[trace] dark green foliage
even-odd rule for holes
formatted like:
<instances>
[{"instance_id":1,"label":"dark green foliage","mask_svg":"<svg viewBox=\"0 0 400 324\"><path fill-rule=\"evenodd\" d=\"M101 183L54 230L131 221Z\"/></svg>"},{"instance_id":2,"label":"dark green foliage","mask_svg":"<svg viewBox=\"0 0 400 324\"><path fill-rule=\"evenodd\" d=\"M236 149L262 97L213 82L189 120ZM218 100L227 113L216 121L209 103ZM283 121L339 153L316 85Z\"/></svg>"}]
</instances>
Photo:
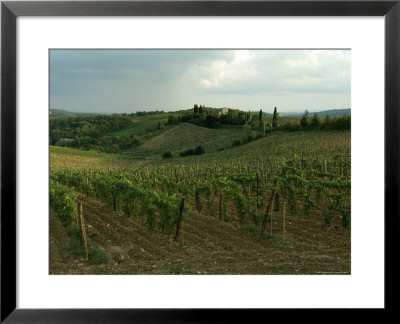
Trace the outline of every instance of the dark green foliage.
<instances>
[{"instance_id":1,"label":"dark green foliage","mask_svg":"<svg viewBox=\"0 0 400 324\"><path fill-rule=\"evenodd\" d=\"M296 123L290 121L278 127L277 129L290 132L294 132L304 130L306 131L311 130L351 130L351 117L347 115L340 117L331 118L328 114L323 120L316 114L314 114L313 118L309 119L308 112L301 118L300 124Z\"/></svg>"},{"instance_id":2,"label":"dark green foliage","mask_svg":"<svg viewBox=\"0 0 400 324\"><path fill-rule=\"evenodd\" d=\"M99 152L114 153L138 147L142 144L143 139L137 135L129 135L109 136L105 135L110 132L125 128L132 125L133 121L132 116L125 114L115 114L111 115L94 115L63 118L56 118L50 119L50 145L78 148L85 150L95 150ZM147 130L147 134L156 130L161 131L163 127L159 121L154 129Z\"/></svg>"},{"instance_id":3,"label":"dark green foliage","mask_svg":"<svg viewBox=\"0 0 400 324\"><path fill-rule=\"evenodd\" d=\"M274 181L280 195L280 199L285 199L288 203L290 212L293 214L297 211L296 202L300 195L302 202L304 215L311 215L312 210L319 210L324 216L324 221L328 224L335 215L342 215L342 227L348 227L350 220L350 207L346 205L345 198L350 196L351 187L350 180L335 174L323 173L318 170L306 168L303 167L303 159L296 156L294 160L282 164L281 169L281 174L276 177ZM302 167L297 168L298 164Z\"/></svg>"},{"instance_id":4,"label":"dark green foliage","mask_svg":"<svg viewBox=\"0 0 400 324\"><path fill-rule=\"evenodd\" d=\"M108 261L107 257L104 252L103 250L96 246L90 246L88 250L89 259L88 264L91 265L106 264Z\"/></svg>"},{"instance_id":5,"label":"dark green foliage","mask_svg":"<svg viewBox=\"0 0 400 324\"><path fill-rule=\"evenodd\" d=\"M139 111L135 113L129 114L129 116L134 117L141 117L150 115L163 114L164 114L164 112L163 110L159 111L157 110L155 111Z\"/></svg>"},{"instance_id":6,"label":"dark green foliage","mask_svg":"<svg viewBox=\"0 0 400 324\"><path fill-rule=\"evenodd\" d=\"M242 143L245 144L246 144L254 140L254 139L253 135L249 134L246 138L243 139Z\"/></svg>"},{"instance_id":7,"label":"dark green foliage","mask_svg":"<svg viewBox=\"0 0 400 324\"><path fill-rule=\"evenodd\" d=\"M262 138L263 137L260 133L255 136L255 138L252 134L248 134L247 137L246 137L241 140L237 139L232 142L232 146L234 147L242 145L247 144L255 140Z\"/></svg>"},{"instance_id":8,"label":"dark green foliage","mask_svg":"<svg viewBox=\"0 0 400 324\"><path fill-rule=\"evenodd\" d=\"M188 122L194 124L198 126L210 128L220 128L224 125L233 125L237 126L244 125L248 116L245 112L238 110L233 109L229 109L227 114L218 114L210 108L209 110L204 106L200 105L197 110L197 114L195 108L193 114L187 114L181 117L178 122Z\"/></svg>"},{"instance_id":9,"label":"dark green foliage","mask_svg":"<svg viewBox=\"0 0 400 324\"><path fill-rule=\"evenodd\" d=\"M164 152L162 157L165 159L173 158L173 154L169 151L165 151L167 152Z\"/></svg>"},{"instance_id":10,"label":"dark green foliage","mask_svg":"<svg viewBox=\"0 0 400 324\"><path fill-rule=\"evenodd\" d=\"M319 129L321 126L321 120L316 113L315 113L312 119L310 124L310 128L315 129Z\"/></svg>"},{"instance_id":11,"label":"dark green foliage","mask_svg":"<svg viewBox=\"0 0 400 324\"><path fill-rule=\"evenodd\" d=\"M345 228L349 228L350 224L350 212L348 211L342 213L342 226Z\"/></svg>"},{"instance_id":12,"label":"dark green foliage","mask_svg":"<svg viewBox=\"0 0 400 324\"><path fill-rule=\"evenodd\" d=\"M273 211L278 212L279 212L280 208L280 196L278 192L275 195L275 199L273 209Z\"/></svg>"},{"instance_id":13,"label":"dark green foliage","mask_svg":"<svg viewBox=\"0 0 400 324\"><path fill-rule=\"evenodd\" d=\"M180 156L182 157L187 156L194 155L194 149L188 149L184 151L179 153Z\"/></svg>"},{"instance_id":14,"label":"dark green foliage","mask_svg":"<svg viewBox=\"0 0 400 324\"><path fill-rule=\"evenodd\" d=\"M169 115L168 118L168 124L178 124L180 122L180 118L178 116L174 115Z\"/></svg>"},{"instance_id":15,"label":"dark green foliage","mask_svg":"<svg viewBox=\"0 0 400 324\"><path fill-rule=\"evenodd\" d=\"M86 253L84 248L80 241L79 232L79 231L75 233L74 233L71 235L69 235L68 248L68 249L72 254L75 257L82 258L86 256Z\"/></svg>"},{"instance_id":16,"label":"dark green foliage","mask_svg":"<svg viewBox=\"0 0 400 324\"><path fill-rule=\"evenodd\" d=\"M205 153L205 150L203 146L199 145L195 148L194 153L196 155L200 155Z\"/></svg>"},{"instance_id":17,"label":"dark green foliage","mask_svg":"<svg viewBox=\"0 0 400 324\"><path fill-rule=\"evenodd\" d=\"M50 144L55 145L59 140L65 139L59 143L65 146L80 147L88 147L96 142L95 140L101 137L105 134L111 131L126 127L132 124L133 122L132 118L126 114L114 114L112 115L95 115L71 117L54 118L50 119Z\"/></svg>"},{"instance_id":18,"label":"dark green foliage","mask_svg":"<svg viewBox=\"0 0 400 324\"><path fill-rule=\"evenodd\" d=\"M324 121L321 126L321 129L326 130L350 130L351 128L351 118L349 115L345 115L341 117L330 118L329 116L325 117Z\"/></svg>"},{"instance_id":19,"label":"dark green foliage","mask_svg":"<svg viewBox=\"0 0 400 324\"><path fill-rule=\"evenodd\" d=\"M81 243L79 234L79 230L73 232L69 231L69 237L68 248L72 255L77 258L84 258L86 255L85 249ZM89 260L88 263L90 265L95 265L107 263L107 258L103 250L96 246L89 246L88 251Z\"/></svg>"},{"instance_id":20,"label":"dark green foliage","mask_svg":"<svg viewBox=\"0 0 400 324\"><path fill-rule=\"evenodd\" d=\"M85 250L81 242L80 235L80 231L75 222L75 218L78 212L76 199L77 197L74 193L56 182L52 179L50 179L50 206L54 211L56 216L64 227L69 238L68 244L68 248L74 257L84 258L86 254ZM89 246L89 264L97 264L106 263L107 259L103 251L94 246ZM82 184L82 178L77 174L71 175L70 184L74 183L79 189Z\"/></svg>"},{"instance_id":21,"label":"dark green foliage","mask_svg":"<svg viewBox=\"0 0 400 324\"><path fill-rule=\"evenodd\" d=\"M205 150L203 146L199 145L194 149L188 149L184 151L179 153L179 154L181 157L195 155L200 155L205 153Z\"/></svg>"},{"instance_id":22,"label":"dark green foliage","mask_svg":"<svg viewBox=\"0 0 400 324\"><path fill-rule=\"evenodd\" d=\"M289 122L285 124L280 126L279 129L285 131L292 132L301 131L301 125L297 123L291 122Z\"/></svg>"},{"instance_id":23,"label":"dark green foliage","mask_svg":"<svg viewBox=\"0 0 400 324\"><path fill-rule=\"evenodd\" d=\"M57 217L65 228L68 228L72 226L77 213L77 209L76 196L73 192L67 189L63 186L53 181L50 181L50 206L54 211Z\"/></svg>"},{"instance_id":24,"label":"dark green foliage","mask_svg":"<svg viewBox=\"0 0 400 324\"><path fill-rule=\"evenodd\" d=\"M195 192L195 196L196 210L200 212L202 211L202 205L200 193L200 188L196 188Z\"/></svg>"},{"instance_id":25,"label":"dark green foliage","mask_svg":"<svg viewBox=\"0 0 400 324\"><path fill-rule=\"evenodd\" d=\"M256 225L243 225L242 228L243 229L254 234L259 234L260 231L258 226Z\"/></svg>"},{"instance_id":26,"label":"dark green foliage","mask_svg":"<svg viewBox=\"0 0 400 324\"><path fill-rule=\"evenodd\" d=\"M309 113L307 109L301 119L300 124L303 129L304 129L308 128L309 124Z\"/></svg>"},{"instance_id":27,"label":"dark green foliage","mask_svg":"<svg viewBox=\"0 0 400 324\"><path fill-rule=\"evenodd\" d=\"M262 232L261 231L258 225L245 225L241 228L255 235L260 236L261 234L261 238L267 240L278 241L279 239L279 237L266 231Z\"/></svg>"},{"instance_id":28,"label":"dark green foliage","mask_svg":"<svg viewBox=\"0 0 400 324\"><path fill-rule=\"evenodd\" d=\"M279 115L277 112L277 108L275 106L272 120L272 127L274 128L278 127Z\"/></svg>"},{"instance_id":29,"label":"dark green foliage","mask_svg":"<svg viewBox=\"0 0 400 324\"><path fill-rule=\"evenodd\" d=\"M242 144L240 140L238 139L237 139L232 142L232 146L235 146L233 147L238 146Z\"/></svg>"}]
</instances>

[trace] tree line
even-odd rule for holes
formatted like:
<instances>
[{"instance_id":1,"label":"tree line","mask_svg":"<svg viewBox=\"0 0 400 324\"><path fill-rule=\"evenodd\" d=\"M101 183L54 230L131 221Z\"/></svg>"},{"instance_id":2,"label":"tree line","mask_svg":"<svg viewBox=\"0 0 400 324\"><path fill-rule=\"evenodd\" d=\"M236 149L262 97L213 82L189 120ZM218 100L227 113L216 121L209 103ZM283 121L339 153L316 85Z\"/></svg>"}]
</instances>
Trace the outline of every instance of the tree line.
<instances>
[{"instance_id":1,"label":"tree line","mask_svg":"<svg viewBox=\"0 0 400 324\"><path fill-rule=\"evenodd\" d=\"M307 109L299 121L288 121L282 123L276 106L274 109L271 123L267 122L262 109L256 114L235 109L228 109L224 113L222 109L219 113L216 109L208 108L203 105L194 104L193 113L191 113L181 116L169 115L168 120L168 124L173 125L182 122L188 122L202 127L213 128L220 128L224 125L239 126L245 126L253 130L259 131L263 133L276 130L291 131L320 130L351 130L351 117L347 115L332 118L328 115L324 118L319 117L316 113L311 117Z\"/></svg>"}]
</instances>

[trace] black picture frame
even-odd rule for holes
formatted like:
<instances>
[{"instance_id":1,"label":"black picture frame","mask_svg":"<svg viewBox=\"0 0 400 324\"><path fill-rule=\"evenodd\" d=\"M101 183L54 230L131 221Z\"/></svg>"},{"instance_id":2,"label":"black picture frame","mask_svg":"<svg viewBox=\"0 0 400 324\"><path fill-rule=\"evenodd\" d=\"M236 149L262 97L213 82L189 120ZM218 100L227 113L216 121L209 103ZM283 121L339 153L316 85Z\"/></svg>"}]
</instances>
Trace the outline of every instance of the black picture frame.
<instances>
[{"instance_id":1,"label":"black picture frame","mask_svg":"<svg viewBox=\"0 0 400 324\"><path fill-rule=\"evenodd\" d=\"M45 309L16 309L16 301L16 153L16 18L20 16L385 16L385 187L385 311L397 310L396 296L399 281L395 261L398 255L400 221L399 168L400 145L399 140L400 112L400 0L384 1L275 1L261 1L101 1L80 2L72 1L2 1L1 6L1 316L0 321L7 323L132 323L154 322L159 323L238 322L245 318L263 318L265 310L238 310L216 309L212 310L176 309Z\"/></svg>"}]
</instances>

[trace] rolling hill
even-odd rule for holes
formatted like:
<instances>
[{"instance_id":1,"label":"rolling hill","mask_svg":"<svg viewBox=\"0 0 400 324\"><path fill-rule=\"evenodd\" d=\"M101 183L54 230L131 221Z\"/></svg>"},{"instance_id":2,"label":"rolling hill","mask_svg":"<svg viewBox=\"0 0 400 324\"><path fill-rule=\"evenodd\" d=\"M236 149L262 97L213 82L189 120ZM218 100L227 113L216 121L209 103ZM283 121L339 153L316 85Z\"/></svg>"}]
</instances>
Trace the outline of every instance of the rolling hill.
<instances>
[{"instance_id":1,"label":"rolling hill","mask_svg":"<svg viewBox=\"0 0 400 324\"><path fill-rule=\"evenodd\" d=\"M68 111L64 110L56 109L50 109L49 112L49 118L55 118L68 117L87 116L94 115L98 115L98 113L81 113Z\"/></svg>"},{"instance_id":2,"label":"rolling hill","mask_svg":"<svg viewBox=\"0 0 400 324\"><path fill-rule=\"evenodd\" d=\"M201 145L204 147L206 152L212 152L231 146L234 140L243 138L246 134L242 128L234 127L218 129L212 129L200 127L189 123L182 123L147 141L142 145L142 149L153 155L159 155L166 151L170 151L175 155L184 150Z\"/></svg>"}]
</instances>

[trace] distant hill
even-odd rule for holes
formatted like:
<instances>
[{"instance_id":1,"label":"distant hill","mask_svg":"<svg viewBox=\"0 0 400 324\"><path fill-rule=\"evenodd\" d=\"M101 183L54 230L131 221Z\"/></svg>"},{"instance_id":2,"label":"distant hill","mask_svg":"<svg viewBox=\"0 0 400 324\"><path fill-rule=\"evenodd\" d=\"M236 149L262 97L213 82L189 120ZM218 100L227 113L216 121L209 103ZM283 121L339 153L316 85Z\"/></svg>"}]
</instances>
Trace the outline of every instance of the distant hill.
<instances>
[{"instance_id":1,"label":"distant hill","mask_svg":"<svg viewBox=\"0 0 400 324\"><path fill-rule=\"evenodd\" d=\"M346 115L351 115L351 109L331 109L333 110L317 111L311 111L309 112L311 116L317 113L319 117L324 117L327 115L329 115L331 117L340 117ZM300 116L304 115L304 112L299 113L297 112L292 112L294 113L288 112L289 113L282 112L284 113L280 113L279 112L280 116L284 116L291 117Z\"/></svg>"},{"instance_id":2,"label":"distant hill","mask_svg":"<svg viewBox=\"0 0 400 324\"><path fill-rule=\"evenodd\" d=\"M49 112L49 117L51 118L70 117L75 117L79 115L82 116L97 115L97 113L84 113L72 112L64 110L56 109L50 109Z\"/></svg>"}]
</instances>

